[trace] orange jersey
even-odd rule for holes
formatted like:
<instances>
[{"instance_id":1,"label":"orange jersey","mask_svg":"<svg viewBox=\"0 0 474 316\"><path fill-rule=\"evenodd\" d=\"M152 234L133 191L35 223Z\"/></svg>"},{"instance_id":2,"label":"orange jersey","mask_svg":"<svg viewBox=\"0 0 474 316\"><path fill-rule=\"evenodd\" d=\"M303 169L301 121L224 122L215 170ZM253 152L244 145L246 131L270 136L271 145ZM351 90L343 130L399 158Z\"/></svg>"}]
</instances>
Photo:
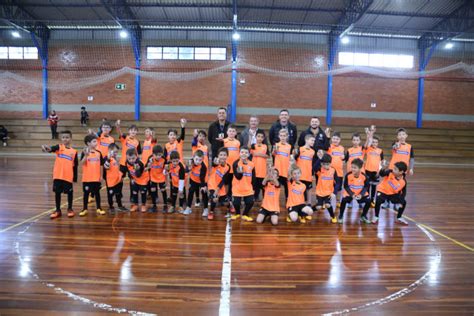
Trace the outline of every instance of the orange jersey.
<instances>
[{"instance_id":1,"label":"orange jersey","mask_svg":"<svg viewBox=\"0 0 474 316\"><path fill-rule=\"evenodd\" d=\"M227 163L229 163L232 167L234 163L234 162L238 160L240 157L239 153L240 151L240 141L236 139L231 140L228 138L223 139L224 147L228 149L229 154L227 159ZM230 173L233 173L233 170L231 169Z\"/></svg>"},{"instance_id":2,"label":"orange jersey","mask_svg":"<svg viewBox=\"0 0 474 316\"><path fill-rule=\"evenodd\" d=\"M255 167L255 173L257 178L265 178L267 174L267 158L253 156L256 153L268 155L268 146L264 144L258 145L260 144L253 144L251 148L250 152L252 156L252 162L254 163Z\"/></svg>"},{"instance_id":3,"label":"orange jersey","mask_svg":"<svg viewBox=\"0 0 474 316\"><path fill-rule=\"evenodd\" d=\"M176 151L179 153L180 157L180 162L182 162L184 161L183 152L183 140L177 140L173 143L169 143L171 142L166 143L165 146L167 157L166 156L167 161L169 161L171 152Z\"/></svg>"},{"instance_id":4,"label":"orange jersey","mask_svg":"<svg viewBox=\"0 0 474 316\"><path fill-rule=\"evenodd\" d=\"M332 158L331 166L335 169L338 177L343 177L343 163L345 155L344 151L344 147L340 145L338 146L331 144L330 148L328 150L328 154L330 154Z\"/></svg>"},{"instance_id":5,"label":"orange jersey","mask_svg":"<svg viewBox=\"0 0 474 316\"><path fill-rule=\"evenodd\" d=\"M252 183L254 170L255 167L252 161L247 161L247 164L244 164L240 159L233 164L234 172L234 176L232 182L232 195L238 197L244 197L249 196L254 194L253 185ZM242 179L237 179L237 168L243 167L242 175Z\"/></svg>"},{"instance_id":6,"label":"orange jersey","mask_svg":"<svg viewBox=\"0 0 474 316\"><path fill-rule=\"evenodd\" d=\"M330 169L321 168L317 173L318 179L316 187L316 195L321 197L325 197L330 195L333 193L334 189L335 176L337 175L336 170L332 167L328 168Z\"/></svg>"},{"instance_id":7,"label":"orange jersey","mask_svg":"<svg viewBox=\"0 0 474 316\"><path fill-rule=\"evenodd\" d=\"M192 147L192 152L193 156L194 154L197 150L201 150L204 154L203 160L207 168L208 167L209 167L208 147L207 145L202 144L198 142L197 145L193 146Z\"/></svg>"},{"instance_id":8,"label":"orange jersey","mask_svg":"<svg viewBox=\"0 0 474 316\"><path fill-rule=\"evenodd\" d=\"M108 188L113 187L122 182L122 174L120 171L119 162L114 158L110 158L109 161L109 166L111 166L107 169L105 169L106 177L106 184Z\"/></svg>"},{"instance_id":9,"label":"orange jersey","mask_svg":"<svg viewBox=\"0 0 474 316\"><path fill-rule=\"evenodd\" d=\"M378 148L373 148L371 145L366 151L366 157L365 170L367 171L374 172L378 172L380 168L380 164L382 159L383 159L383 153L382 149Z\"/></svg>"},{"instance_id":10,"label":"orange jersey","mask_svg":"<svg viewBox=\"0 0 474 316\"><path fill-rule=\"evenodd\" d=\"M229 164L226 163L223 167L222 165L213 166L210 172L208 184L208 189L211 190L218 190L219 183L220 184L223 180L227 173L228 174L231 168ZM217 193L218 196L225 196L226 194L226 185L223 185L219 190Z\"/></svg>"},{"instance_id":11,"label":"orange jersey","mask_svg":"<svg viewBox=\"0 0 474 316\"><path fill-rule=\"evenodd\" d=\"M178 165L174 166L172 165L174 164L170 164L170 170L169 172L171 180L172 186L179 188L179 180L185 180L186 178L186 169L183 163L179 162Z\"/></svg>"},{"instance_id":12,"label":"orange jersey","mask_svg":"<svg viewBox=\"0 0 474 316\"><path fill-rule=\"evenodd\" d=\"M111 136L106 136L102 135L97 138L98 145L97 148L97 150L101 152L103 158L104 158L108 156L109 149L109 145L115 142L114 138Z\"/></svg>"},{"instance_id":13,"label":"orange jersey","mask_svg":"<svg viewBox=\"0 0 474 316\"><path fill-rule=\"evenodd\" d=\"M203 163L196 165L195 166L193 162L190 172L190 179L196 183L201 184L202 184L206 182L206 178L207 170L206 166L203 161ZM204 180L201 179L201 177L204 172Z\"/></svg>"},{"instance_id":14,"label":"orange jersey","mask_svg":"<svg viewBox=\"0 0 474 316\"><path fill-rule=\"evenodd\" d=\"M377 192L379 192L383 193L387 195L393 195L398 193L401 192L406 185L406 181L402 178L397 180L395 176L391 171L388 175L384 177L382 181L377 187Z\"/></svg>"},{"instance_id":15,"label":"orange jersey","mask_svg":"<svg viewBox=\"0 0 474 316\"><path fill-rule=\"evenodd\" d=\"M148 185L149 179L149 172L147 172L143 171L144 167L141 161L137 160L136 163L138 163L142 169L142 173L138 177L139 172L135 169L134 165L130 165L127 161L127 168L130 176L136 184L141 185L143 186Z\"/></svg>"},{"instance_id":16,"label":"orange jersey","mask_svg":"<svg viewBox=\"0 0 474 316\"><path fill-rule=\"evenodd\" d=\"M301 180L310 182L312 181L313 167L313 158L315 154L315 152L312 148L300 147L299 150L299 157L298 157L296 162L297 166L301 169Z\"/></svg>"},{"instance_id":17,"label":"orange jersey","mask_svg":"<svg viewBox=\"0 0 474 316\"><path fill-rule=\"evenodd\" d=\"M281 144L281 142L275 144L275 148L279 148L274 152L274 167L279 171L279 175L282 177L288 178L289 168L290 164L291 146L290 144Z\"/></svg>"},{"instance_id":18,"label":"orange jersey","mask_svg":"<svg viewBox=\"0 0 474 316\"><path fill-rule=\"evenodd\" d=\"M299 184L295 181L289 181L288 184L288 197L286 205L286 209L292 207L306 203L304 194L306 189L306 188L305 184L301 182Z\"/></svg>"},{"instance_id":19,"label":"orange jersey","mask_svg":"<svg viewBox=\"0 0 474 316\"><path fill-rule=\"evenodd\" d=\"M358 195L362 193L362 191L364 191L363 195L366 196L368 195L368 187L365 187L369 184L367 183L368 179L367 176L363 173L361 172L359 176L355 178L354 173L350 172L345 176L343 196L345 196L343 197L349 196L349 192L346 191L346 187L347 187L351 190L354 195Z\"/></svg>"},{"instance_id":20,"label":"orange jersey","mask_svg":"<svg viewBox=\"0 0 474 316\"><path fill-rule=\"evenodd\" d=\"M77 151L71 147L69 148L62 144L59 145L59 150L55 151L56 157L53 170L53 179L62 180L72 183L74 178L74 168L75 162L77 158Z\"/></svg>"},{"instance_id":21,"label":"orange jersey","mask_svg":"<svg viewBox=\"0 0 474 316\"><path fill-rule=\"evenodd\" d=\"M266 187L265 185L264 195L261 207L266 210L268 211L280 213L280 186L276 186L271 182L267 182Z\"/></svg>"},{"instance_id":22,"label":"orange jersey","mask_svg":"<svg viewBox=\"0 0 474 316\"><path fill-rule=\"evenodd\" d=\"M166 180L165 173L164 175L165 159L161 158L157 160L153 158L150 164L150 170L149 172L151 181L155 183L164 183Z\"/></svg>"},{"instance_id":23,"label":"orange jersey","mask_svg":"<svg viewBox=\"0 0 474 316\"><path fill-rule=\"evenodd\" d=\"M392 157L389 165L389 169L393 169L394 166L396 162L405 162L408 167L409 165L411 155L412 147L410 144L404 143L406 144L401 144L399 148L397 149L393 149L392 152Z\"/></svg>"},{"instance_id":24,"label":"orange jersey","mask_svg":"<svg viewBox=\"0 0 474 316\"><path fill-rule=\"evenodd\" d=\"M348 148L347 153L347 158L348 156L346 167L347 172L350 172L351 170L351 164L354 159L358 158L362 160L364 160L364 150L362 146L359 146L355 148L353 147Z\"/></svg>"},{"instance_id":25,"label":"orange jersey","mask_svg":"<svg viewBox=\"0 0 474 316\"><path fill-rule=\"evenodd\" d=\"M84 158L85 162L83 163L82 182L100 182L101 180L101 152L93 150L89 154L89 155Z\"/></svg>"},{"instance_id":26,"label":"orange jersey","mask_svg":"<svg viewBox=\"0 0 474 316\"><path fill-rule=\"evenodd\" d=\"M126 136L122 135L120 138L120 140L122 147L122 152L120 161L120 165L125 166L126 164L126 153L128 149L133 148L137 149L138 152L139 142L139 140L135 138L130 138L130 136Z\"/></svg>"},{"instance_id":27,"label":"orange jersey","mask_svg":"<svg viewBox=\"0 0 474 316\"><path fill-rule=\"evenodd\" d=\"M156 143L156 139L151 138L153 139L143 141L143 144L141 156L141 160L145 165L147 164L149 159L153 153L153 147Z\"/></svg>"}]
</instances>

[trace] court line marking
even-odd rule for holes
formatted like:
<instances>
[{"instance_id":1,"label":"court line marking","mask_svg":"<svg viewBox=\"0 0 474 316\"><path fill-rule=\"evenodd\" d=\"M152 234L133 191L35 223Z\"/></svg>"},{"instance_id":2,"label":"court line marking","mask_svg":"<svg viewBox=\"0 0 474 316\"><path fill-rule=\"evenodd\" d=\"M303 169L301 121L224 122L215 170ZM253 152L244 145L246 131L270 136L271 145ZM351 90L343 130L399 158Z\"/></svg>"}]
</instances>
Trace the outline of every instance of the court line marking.
<instances>
[{"instance_id":1,"label":"court line marking","mask_svg":"<svg viewBox=\"0 0 474 316\"><path fill-rule=\"evenodd\" d=\"M232 228L231 219L230 216L227 220L225 240L225 245L223 255L223 260L221 282L221 289L219 311L219 316L226 316L230 315L230 303L231 281L231 250Z\"/></svg>"}]
</instances>

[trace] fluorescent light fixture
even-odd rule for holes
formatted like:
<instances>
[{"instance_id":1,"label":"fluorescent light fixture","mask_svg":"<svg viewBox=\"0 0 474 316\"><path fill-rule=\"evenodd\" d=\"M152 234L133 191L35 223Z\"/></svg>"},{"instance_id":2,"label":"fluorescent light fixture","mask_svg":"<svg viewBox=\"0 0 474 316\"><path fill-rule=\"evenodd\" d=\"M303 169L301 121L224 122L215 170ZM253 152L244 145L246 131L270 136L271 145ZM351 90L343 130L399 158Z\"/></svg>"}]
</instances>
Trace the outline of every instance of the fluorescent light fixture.
<instances>
[{"instance_id":1,"label":"fluorescent light fixture","mask_svg":"<svg viewBox=\"0 0 474 316\"><path fill-rule=\"evenodd\" d=\"M344 44L348 44L350 41L348 37L346 36L342 38L341 39L341 43Z\"/></svg>"},{"instance_id":2,"label":"fluorescent light fixture","mask_svg":"<svg viewBox=\"0 0 474 316\"><path fill-rule=\"evenodd\" d=\"M234 32L232 36L233 39L237 41L240 40L241 37L239 33L238 32Z\"/></svg>"},{"instance_id":3,"label":"fluorescent light fixture","mask_svg":"<svg viewBox=\"0 0 474 316\"><path fill-rule=\"evenodd\" d=\"M454 46L454 44L450 42L448 42L447 44L446 42L445 49L452 49Z\"/></svg>"},{"instance_id":4,"label":"fluorescent light fixture","mask_svg":"<svg viewBox=\"0 0 474 316\"><path fill-rule=\"evenodd\" d=\"M128 32L124 30L121 30L119 34L122 39L123 37L123 39L128 37Z\"/></svg>"},{"instance_id":5,"label":"fluorescent light fixture","mask_svg":"<svg viewBox=\"0 0 474 316\"><path fill-rule=\"evenodd\" d=\"M19 32L17 31L12 31L11 34L14 38L20 38L21 36Z\"/></svg>"}]
</instances>

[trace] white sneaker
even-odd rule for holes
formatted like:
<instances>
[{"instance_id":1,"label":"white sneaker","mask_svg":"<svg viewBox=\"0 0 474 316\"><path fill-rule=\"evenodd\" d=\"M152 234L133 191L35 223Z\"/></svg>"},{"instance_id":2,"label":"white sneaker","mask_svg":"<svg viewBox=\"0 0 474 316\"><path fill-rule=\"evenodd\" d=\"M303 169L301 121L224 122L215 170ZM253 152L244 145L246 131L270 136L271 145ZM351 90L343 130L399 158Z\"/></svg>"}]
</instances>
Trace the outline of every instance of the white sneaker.
<instances>
[{"instance_id":1,"label":"white sneaker","mask_svg":"<svg viewBox=\"0 0 474 316\"><path fill-rule=\"evenodd\" d=\"M195 207L200 207L201 206L200 202L195 202Z\"/></svg>"},{"instance_id":2,"label":"white sneaker","mask_svg":"<svg viewBox=\"0 0 474 316\"><path fill-rule=\"evenodd\" d=\"M208 208L204 208L203 212L202 213L202 217L207 217L209 213L209 212Z\"/></svg>"},{"instance_id":3,"label":"white sneaker","mask_svg":"<svg viewBox=\"0 0 474 316\"><path fill-rule=\"evenodd\" d=\"M192 212L191 208L187 207L182 213L184 215L188 215L192 213Z\"/></svg>"},{"instance_id":4,"label":"white sneaker","mask_svg":"<svg viewBox=\"0 0 474 316\"><path fill-rule=\"evenodd\" d=\"M397 223L398 223L402 225L408 225L408 222L403 218L397 218Z\"/></svg>"}]
</instances>

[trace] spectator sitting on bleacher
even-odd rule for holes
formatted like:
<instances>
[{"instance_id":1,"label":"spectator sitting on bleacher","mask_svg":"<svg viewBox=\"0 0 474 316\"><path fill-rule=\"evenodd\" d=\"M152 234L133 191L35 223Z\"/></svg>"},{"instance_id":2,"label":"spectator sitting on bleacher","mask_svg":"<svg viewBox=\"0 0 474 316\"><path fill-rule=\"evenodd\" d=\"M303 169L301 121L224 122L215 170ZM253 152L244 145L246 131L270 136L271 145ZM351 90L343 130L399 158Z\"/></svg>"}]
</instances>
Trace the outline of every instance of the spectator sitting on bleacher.
<instances>
[{"instance_id":1,"label":"spectator sitting on bleacher","mask_svg":"<svg viewBox=\"0 0 474 316\"><path fill-rule=\"evenodd\" d=\"M7 142L9 138L8 135L8 131L5 126L1 125L0 126L0 139L2 140L4 148L5 147L8 145Z\"/></svg>"}]
</instances>

